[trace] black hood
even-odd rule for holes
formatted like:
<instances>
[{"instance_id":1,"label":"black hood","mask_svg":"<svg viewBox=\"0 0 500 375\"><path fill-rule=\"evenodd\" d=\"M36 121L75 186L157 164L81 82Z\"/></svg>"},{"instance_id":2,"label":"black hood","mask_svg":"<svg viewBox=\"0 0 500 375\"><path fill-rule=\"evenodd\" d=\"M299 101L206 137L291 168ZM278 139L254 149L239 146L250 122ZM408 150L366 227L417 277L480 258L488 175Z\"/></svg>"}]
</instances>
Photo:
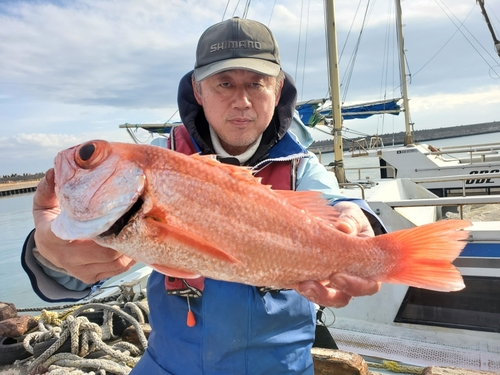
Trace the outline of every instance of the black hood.
<instances>
[{"instance_id":1,"label":"black hood","mask_svg":"<svg viewBox=\"0 0 500 375\"><path fill-rule=\"evenodd\" d=\"M178 94L178 105L180 117L182 122L201 150L203 154L214 154L215 152L210 138L209 127L202 108L197 102L194 96L191 80L192 70L182 78L179 85ZM280 99L270 124L264 132L261 142L255 154L246 164L251 165L255 164L266 157L269 149L285 135L292 121L294 113L297 96L297 91L293 80L289 75L285 73L285 79Z\"/></svg>"}]
</instances>

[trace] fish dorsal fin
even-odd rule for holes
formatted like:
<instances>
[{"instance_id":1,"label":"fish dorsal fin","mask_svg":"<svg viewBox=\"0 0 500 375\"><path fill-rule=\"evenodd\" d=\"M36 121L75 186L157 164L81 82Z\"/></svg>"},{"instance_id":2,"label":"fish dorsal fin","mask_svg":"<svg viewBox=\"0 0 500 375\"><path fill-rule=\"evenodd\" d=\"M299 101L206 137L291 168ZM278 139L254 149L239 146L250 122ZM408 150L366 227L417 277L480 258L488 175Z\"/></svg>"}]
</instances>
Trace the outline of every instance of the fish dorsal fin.
<instances>
[{"instance_id":1,"label":"fish dorsal fin","mask_svg":"<svg viewBox=\"0 0 500 375\"><path fill-rule=\"evenodd\" d=\"M331 206L328 201L323 197L321 192L313 191L301 191L279 190L272 190L275 194L287 200L287 202L296 207L303 210L312 215L332 223L337 223L340 213Z\"/></svg>"},{"instance_id":2,"label":"fish dorsal fin","mask_svg":"<svg viewBox=\"0 0 500 375\"><path fill-rule=\"evenodd\" d=\"M232 165L219 162L214 155L205 155L193 154L192 157L197 159L211 166L216 166L230 175L234 178L243 181L258 184L262 183L260 178L254 176L255 171L254 171L249 167Z\"/></svg>"},{"instance_id":3,"label":"fish dorsal fin","mask_svg":"<svg viewBox=\"0 0 500 375\"><path fill-rule=\"evenodd\" d=\"M313 191L301 191L301 192L286 190L272 190L276 194L285 199L291 204L296 207L303 210L312 215L332 223L337 223L340 214L333 208L329 204L328 200L323 198L321 192ZM192 156L210 165L220 168L236 179L251 183L258 184L271 190L271 185L261 185L261 179L254 176L255 171L250 168L221 163L217 161L215 156L211 155L205 155L193 154Z\"/></svg>"}]
</instances>

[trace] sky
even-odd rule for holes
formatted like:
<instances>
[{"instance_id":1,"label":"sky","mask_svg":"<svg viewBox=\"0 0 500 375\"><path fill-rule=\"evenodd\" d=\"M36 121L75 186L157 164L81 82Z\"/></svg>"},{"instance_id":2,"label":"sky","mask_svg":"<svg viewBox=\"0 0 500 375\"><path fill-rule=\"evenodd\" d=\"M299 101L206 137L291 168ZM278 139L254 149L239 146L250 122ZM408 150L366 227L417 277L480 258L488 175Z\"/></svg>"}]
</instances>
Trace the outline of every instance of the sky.
<instances>
[{"instance_id":1,"label":"sky","mask_svg":"<svg viewBox=\"0 0 500 375\"><path fill-rule=\"evenodd\" d=\"M160 123L179 120L176 110L177 91L179 79L193 68L197 41L202 32L211 25L233 16L255 19L269 26L274 33L280 47L282 66L296 81L300 101L328 97L328 84L323 0L253 0L245 10L245 2L232 0L0 0L0 175L44 172L53 165L53 160L58 151L92 139L132 142L131 138L119 124ZM411 117L415 130L500 121L500 58L494 49L492 38L475 0L405 0L402 5ZM345 105L401 96L395 35L394 0L344 0L337 0L335 4L342 100ZM343 121L347 136L356 138L356 134L383 134L404 130L403 115L397 116L376 116L369 119ZM486 0L486 10L500 39L500 0ZM140 142L150 143L151 138L146 131L133 130ZM315 139L324 139L330 137L320 128L311 131Z\"/></svg>"}]
</instances>

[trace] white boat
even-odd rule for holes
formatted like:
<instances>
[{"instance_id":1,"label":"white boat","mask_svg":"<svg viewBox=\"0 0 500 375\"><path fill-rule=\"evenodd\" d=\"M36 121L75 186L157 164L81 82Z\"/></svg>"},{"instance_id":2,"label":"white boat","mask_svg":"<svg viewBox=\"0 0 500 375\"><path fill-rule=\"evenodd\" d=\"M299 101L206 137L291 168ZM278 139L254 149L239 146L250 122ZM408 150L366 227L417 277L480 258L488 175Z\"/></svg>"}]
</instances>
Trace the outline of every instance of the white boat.
<instances>
[{"instance_id":1,"label":"white boat","mask_svg":"<svg viewBox=\"0 0 500 375\"><path fill-rule=\"evenodd\" d=\"M451 197L438 197L409 179L394 179L375 182L375 186L364 190L365 198L371 207L380 217L390 231L428 223L441 219L447 207L467 207L471 205L494 206L498 217L493 221L474 221L470 231L470 239L462 254L455 262L464 277L466 287L463 291L448 293L429 291L400 285L384 284L380 292L372 296L356 298L344 309L327 310L325 320L339 348L366 356L393 360L416 366L443 366L500 372L500 230L500 200L495 196ZM345 195L352 197L361 197L360 188L349 185L342 190Z\"/></svg>"},{"instance_id":2,"label":"white boat","mask_svg":"<svg viewBox=\"0 0 500 375\"><path fill-rule=\"evenodd\" d=\"M406 146L397 148L381 148L376 152L381 166L390 166L394 168L381 169L381 178L397 178L426 179L430 180L421 184L439 196L446 196L455 195L465 188L465 194L500 194L500 143L447 147L437 149L427 144L410 144ZM442 179L439 177L451 177Z\"/></svg>"}]
</instances>

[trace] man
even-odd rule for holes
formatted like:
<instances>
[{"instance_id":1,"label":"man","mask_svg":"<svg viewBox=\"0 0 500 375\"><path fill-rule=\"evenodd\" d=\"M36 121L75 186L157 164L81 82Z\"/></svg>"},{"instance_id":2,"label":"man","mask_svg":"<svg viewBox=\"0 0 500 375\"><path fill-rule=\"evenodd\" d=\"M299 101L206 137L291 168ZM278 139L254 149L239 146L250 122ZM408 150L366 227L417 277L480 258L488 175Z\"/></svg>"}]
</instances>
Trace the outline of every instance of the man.
<instances>
[{"instance_id":1,"label":"man","mask_svg":"<svg viewBox=\"0 0 500 375\"><path fill-rule=\"evenodd\" d=\"M185 75L180 82L178 98L179 112L184 125L174 129L169 140L169 147L184 153L217 154L221 162L254 167L262 181L275 189L318 190L333 203L346 222L345 231L357 236L373 236L369 218L379 232L381 226L368 211L366 216L357 204L367 209L365 202L351 202L340 196L334 175L326 171L312 154L308 153L289 130L294 113L296 90L290 77L281 70L277 43L269 29L258 22L234 18L209 27L199 40L194 71ZM380 286L376 282L342 274L334 275L323 283L308 281L301 284L297 290L275 290L208 279L180 280L153 272L149 279L148 294L152 330L147 351L132 373L174 374L314 374L310 350L314 337L315 312L312 301L322 305L341 307L346 305L353 296L368 295L377 292ZM34 214L36 230L29 236L23 251L23 264L31 278L34 289L44 300L57 301L81 298L103 279L126 271L134 264L133 260L115 251L101 247L91 241L61 241L50 231L50 223L59 211L53 185L53 172L49 171L40 184L34 199ZM186 315L189 308L197 319L193 327L186 325Z\"/></svg>"}]
</instances>

